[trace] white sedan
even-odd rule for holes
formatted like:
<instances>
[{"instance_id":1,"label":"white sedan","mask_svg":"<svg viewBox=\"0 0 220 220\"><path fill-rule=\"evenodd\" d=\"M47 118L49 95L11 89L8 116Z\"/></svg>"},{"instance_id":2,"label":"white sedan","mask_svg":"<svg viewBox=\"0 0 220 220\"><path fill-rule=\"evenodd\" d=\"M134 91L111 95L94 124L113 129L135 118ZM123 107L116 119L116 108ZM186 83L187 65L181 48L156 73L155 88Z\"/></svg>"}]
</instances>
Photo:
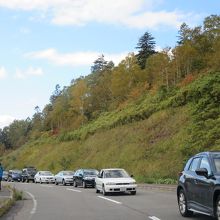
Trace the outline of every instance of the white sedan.
<instances>
[{"instance_id":1,"label":"white sedan","mask_svg":"<svg viewBox=\"0 0 220 220\"><path fill-rule=\"evenodd\" d=\"M53 174L49 171L38 171L34 178L35 183L39 183L38 182L42 184L43 183L53 183L55 182L55 178Z\"/></svg>"},{"instance_id":2,"label":"white sedan","mask_svg":"<svg viewBox=\"0 0 220 220\"><path fill-rule=\"evenodd\" d=\"M136 181L131 177L129 175L124 169L102 169L98 175L95 180L96 193L102 192L104 196L105 195L108 193L123 192L129 192L133 195L135 195L137 186Z\"/></svg>"}]
</instances>

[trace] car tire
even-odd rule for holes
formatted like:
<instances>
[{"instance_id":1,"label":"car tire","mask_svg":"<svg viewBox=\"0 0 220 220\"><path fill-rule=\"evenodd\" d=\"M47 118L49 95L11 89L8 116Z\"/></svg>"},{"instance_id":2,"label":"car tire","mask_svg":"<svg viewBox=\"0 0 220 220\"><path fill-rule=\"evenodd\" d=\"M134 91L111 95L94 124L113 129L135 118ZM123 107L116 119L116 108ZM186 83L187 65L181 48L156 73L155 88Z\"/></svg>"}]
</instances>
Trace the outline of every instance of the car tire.
<instances>
[{"instance_id":1,"label":"car tire","mask_svg":"<svg viewBox=\"0 0 220 220\"><path fill-rule=\"evenodd\" d=\"M42 184L41 178L40 180L40 184Z\"/></svg>"},{"instance_id":2,"label":"car tire","mask_svg":"<svg viewBox=\"0 0 220 220\"><path fill-rule=\"evenodd\" d=\"M77 187L77 184L75 180L74 181L73 183L74 187Z\"/></svg>"},{"instance_id":3,"label":"car tire","mask_svg":"<svg viewBox=\"0 0 220 220\"><path fill-rule=\"evenodd\" d=\"M185 193L183 189L182 188L179 192L178 197L178 203L180 214L184 217L188 217L193 215L193 212L189 210L188 211L187 201Z\"/></svg>"},{"instance_id":4,"label":"car tire","mask_svg":"<svg viewBox=\"0 0 220 220\"><path fill-rule=\"evenodd\" d=\"M99 191L95 185L96 191L96 193L100 193L100 189Z\"/></svg>"},{"instance_id":5,"label":"car tire","mask_svg":"<svg viewBox=\"0 0 220 220\"><path fill-rule=\"evenodd\" d=\"M132 191L131 194L132 195L136 195L136 191Z\"/></svg>"},{"instance_id":6,"label":"car tire","mask_svg":"<svg viewBox=\"0 0 220 220\"><path fill-rule=\"evenodd\" d=\"M107 191L106 193L105 188L103 184L102 191L102 193L105 197L107 195Z\"/></svg>"},{"instance_id":7,"label":"car tire","mask_svg":"<svg viewBox=\"0 0 220 220\"><path fill-rule=\"evenodd\" d=\"M215 214L216 220L220 220L220 195L219 195L216 201L215 212Z\"/></svg>"},{"instance_id":8,"label":"car tire","mask_svg":"<svg viewBox=\"0 0 220 220\"><path fill-rule=\"evenodd\" d=\"M84 180L82 184L83 188L87 188L86 183Z\"/></svg>"},{"instance_id":9,"label":"car tire","mask_svg":"<svg viewBox=\"0 0 220 220\"><path fill-rule=\"evenodd\" d=\"M63 178L62 183L63 184L61 185L66 186L65 180Z\"/></svg>"},{"instance_id":10,"label":"car tire","mask_svg":"<svg viewBox=\"0 0 220 220\"><path fill-rule=\"evenodd\" d=\"M56 179L55 181L55 185L58 185L58 183Z\"/></svg>"}]
</instances>

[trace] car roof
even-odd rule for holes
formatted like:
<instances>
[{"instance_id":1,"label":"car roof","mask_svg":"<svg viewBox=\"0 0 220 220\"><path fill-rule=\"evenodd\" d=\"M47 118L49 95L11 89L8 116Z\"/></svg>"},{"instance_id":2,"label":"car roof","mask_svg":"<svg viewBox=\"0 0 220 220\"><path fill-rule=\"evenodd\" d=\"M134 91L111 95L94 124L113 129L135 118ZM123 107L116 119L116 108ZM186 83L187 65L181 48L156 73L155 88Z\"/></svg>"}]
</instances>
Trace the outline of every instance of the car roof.
<instances>
[{"instance_id":1,"label":"car roof","mask_svg":"<svg viewBox=\"0 0 220 220\"><path fill-rule=\"evenodd\" d=\"M201 152L195 155L196 156L204 156L204 155L208 156L218 154L220 155L220 151L208 151L204 152Z\"/></svg>"},{"instance_id":2,"label":"car roof","mask_svg":"<svg viewBox=\"0 0 220 220\"><path fill-rule=\"evenodd\" d=\"M103 171L114 170L125 170L122 168L105 168L107 169L102 169Z\"/></svg>"}]
</instances>

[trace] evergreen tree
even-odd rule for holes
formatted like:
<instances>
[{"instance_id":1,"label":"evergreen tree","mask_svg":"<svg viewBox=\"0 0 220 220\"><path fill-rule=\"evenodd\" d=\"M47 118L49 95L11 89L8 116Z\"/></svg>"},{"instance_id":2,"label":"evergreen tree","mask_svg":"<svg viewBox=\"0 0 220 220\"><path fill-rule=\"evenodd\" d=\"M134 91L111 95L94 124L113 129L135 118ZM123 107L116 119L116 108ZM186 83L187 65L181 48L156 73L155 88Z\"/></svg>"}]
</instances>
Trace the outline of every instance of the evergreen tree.
<instances>
[{"instance_id":1,"label":"evergreen tree","mask_svg":"<svg viewBox=\"0 0 220 220\"><path fill-rule=\"evenodd\" d=\"M91 72L93 73L100 72L104 70L108 63L104 58L104 55L103 54L97 58L94 62L94 64L91 68Z\"/></svg>"},{"instance_id":2,"label":"evergreen tree","mask_svg":"<svg viewBox=\"0 0 220 220\"><path fill-rule=\"evenodd\" d=\"M147 58L155 53L156 53L155 48L155 43L154 38L149 32L145 32L145 34L140 38L136 48L137 49L139 50L137 55L136 55L139 66L140 64L141 69L144 69L145 67Z\"/></svg>"}]
</instances>

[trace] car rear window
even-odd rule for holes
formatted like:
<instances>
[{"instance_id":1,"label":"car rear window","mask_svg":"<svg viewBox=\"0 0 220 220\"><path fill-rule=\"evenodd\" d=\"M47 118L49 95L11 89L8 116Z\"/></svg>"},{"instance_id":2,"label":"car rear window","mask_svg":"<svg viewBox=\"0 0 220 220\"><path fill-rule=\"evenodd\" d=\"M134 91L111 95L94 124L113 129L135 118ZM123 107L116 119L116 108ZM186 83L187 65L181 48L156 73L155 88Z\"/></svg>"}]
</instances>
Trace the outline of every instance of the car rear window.
<instances>
[{"instance_id":1,"label":"car rear window","mask_svg":"<svg viewBox=\"0 0 220 220\"><path fill-rule=\"evenodd\" d=\"M213 158L215 168L217 173L220 173L220 157L217 157Z\"/></svg>"}]
</instances>

